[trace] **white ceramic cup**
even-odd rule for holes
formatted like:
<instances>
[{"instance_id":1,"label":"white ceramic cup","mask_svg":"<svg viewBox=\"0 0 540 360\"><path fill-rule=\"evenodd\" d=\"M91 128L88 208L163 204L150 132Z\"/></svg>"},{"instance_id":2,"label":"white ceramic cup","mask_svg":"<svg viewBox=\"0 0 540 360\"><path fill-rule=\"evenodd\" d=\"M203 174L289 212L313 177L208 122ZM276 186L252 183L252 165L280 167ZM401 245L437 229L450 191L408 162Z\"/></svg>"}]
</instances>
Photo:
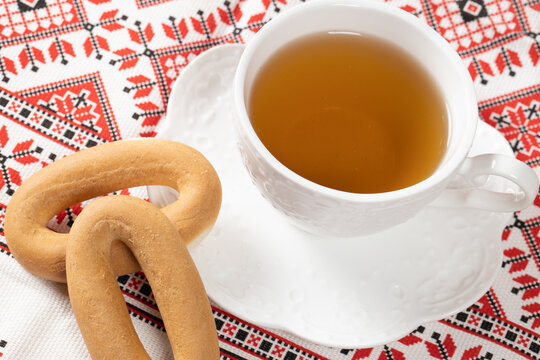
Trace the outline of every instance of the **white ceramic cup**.
<instances>
[{"instance_id":1,"label":"white ceramic cup","mask_svg":"<svg viewBox=\"0 0 540 360\"><path fill-rule=\"evenodd\" d=\"M236 72L233 89L239 145L244 163L258 189L267 200L300 228L320 235L355 236L377 232L406 221L442 194L447 206L470 207L496 211L517 211L530 205L538 192L538 178L531 168L511 157L489 154L469 158L467 155L474 139L478 118L477 105L473 83L460 58L445 40L426 24L409 13L385 4L369 0L315 0L294 8L279 16L264 26L248 44L242 55ZM437 83L448 107L449 140L445 155L435 172L428 178L412 186L391 192L368 194L349 193L325 187L303 178L281 164L265 147L257 136L250 121L246 106L254 80L260 68L275 51L287 43L301 36L323 31L344 31L375 35L396 45L418 61ZM519 190L511 193L501 193L480 188L487 175L501 176L516 184Z\"/></svg>"}]
</instances>

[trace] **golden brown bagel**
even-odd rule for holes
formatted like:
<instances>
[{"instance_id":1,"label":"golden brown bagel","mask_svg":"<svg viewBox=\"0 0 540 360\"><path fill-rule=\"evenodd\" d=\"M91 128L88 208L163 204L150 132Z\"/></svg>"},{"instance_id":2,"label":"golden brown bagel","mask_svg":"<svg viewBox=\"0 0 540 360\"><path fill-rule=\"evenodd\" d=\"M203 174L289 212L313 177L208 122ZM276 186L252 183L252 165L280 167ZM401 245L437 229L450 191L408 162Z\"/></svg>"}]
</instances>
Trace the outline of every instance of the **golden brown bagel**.
<instances>
[{"instance_id":1,"label":"golden brown bagel","mask_svg":"<svg viewBox=\"0 0 540 360\"><path fill-rule=\"evenodd\" d=\"M69 294L73 310L89 352L93 359L150 359L135 332L111 265L111 244L117 241L126 244L140 264L152 287L153 293L164 321L175 359L204 360L217 360L220 356L215 326L210 307L202 282L188 252L177 231L168 218L153 205L137 198L119 195L101 198L88 205L76 220L70 232L66 258L66 270Z\"/></svg>"},{"instance_id":2,"label":"golden brown bagel","mask_svg":"<svg viewBox=\"0 0 540 360\"><path fill-rule=\"evenodd\" d=\"M26 180L13 196L7 209L5 223L5 235L10 250L16 259L29 271L41 277L60 282L66 282L65 267L66 246L69 235L54 232L46 227L49 220L60 211L74 204L120 189L145 185L167 185L179 191L180 195L178 201L160 210L172 221L186 245L211 227L215 221L221 204L221 187L217 174L209 162L197 151L185 145L165 140L145 139L120 141L97 146L68 156L42 169ZM140 268L132 254L119 241L112 245L112 267L115 274L120 275L136 271Z\"/></svg>"}]
</instances>

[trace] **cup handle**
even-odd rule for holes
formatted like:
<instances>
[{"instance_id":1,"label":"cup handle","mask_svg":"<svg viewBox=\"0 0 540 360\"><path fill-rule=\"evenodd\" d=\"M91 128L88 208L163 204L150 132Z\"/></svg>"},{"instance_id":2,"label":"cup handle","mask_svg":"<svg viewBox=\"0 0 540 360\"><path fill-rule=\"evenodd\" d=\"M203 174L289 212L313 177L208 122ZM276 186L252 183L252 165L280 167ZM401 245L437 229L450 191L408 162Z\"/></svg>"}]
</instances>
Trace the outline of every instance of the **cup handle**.
<instances>
[{"instance_id":1,"label":"cup handle","mask_svg":"<svg viewBox=\"0 0 540 360\"><path fill-rule=\"evenodd\" d=\"M535 172L528 166L522 162L510 156L498 154L484 154L466 158L449 187L435 201L432 205L443 207L462 207L501 212L511 212L521 210L531 205L538 193L539 181ZM520 189L515 192L499 192L481 188L486 182L488 176L500 176L515 184Z\"/></svg>"}]
</instances>

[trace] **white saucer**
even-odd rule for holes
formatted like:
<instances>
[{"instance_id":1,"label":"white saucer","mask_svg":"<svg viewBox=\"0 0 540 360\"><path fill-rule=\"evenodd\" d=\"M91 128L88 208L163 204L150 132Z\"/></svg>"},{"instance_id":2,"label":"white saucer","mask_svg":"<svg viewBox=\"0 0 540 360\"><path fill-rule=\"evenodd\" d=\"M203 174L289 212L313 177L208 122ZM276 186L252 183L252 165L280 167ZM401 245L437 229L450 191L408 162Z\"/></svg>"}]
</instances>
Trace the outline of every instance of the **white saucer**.
<instances>
[{"instance_id":1,"label":"white saucer","mask_svg":"<svg viewBox=\"0 0 540 360\"><path fill-rule=\"evenodd\" d=\"M400 338L422 323L443 318L471 305L489 289L501 264L500 235L511 214L475 210L428 207L408 222L379 234L351 239L323 238L305 233L291 226L257 191L243 165L236 144L232 116L232 83L235 66L243 49L242 45L226 45L206 52L193 61L183 72L172 91L165 123L157 137L183 142L201 151L215 167L221 179L223 188L223 205L215 227L203 241L191 251L209 295L217 304L233 314L261 326L283 329L312 342L335 347L356 348L372 347ZM488 153L512 154L506 140L495 130L481 122L471 154ZM159 207L176 200L176 193L167 187L149 187L150 200ZM488 180L488 187L502 191L510 189L496 178Z\"/></svg>"}]
</instances>

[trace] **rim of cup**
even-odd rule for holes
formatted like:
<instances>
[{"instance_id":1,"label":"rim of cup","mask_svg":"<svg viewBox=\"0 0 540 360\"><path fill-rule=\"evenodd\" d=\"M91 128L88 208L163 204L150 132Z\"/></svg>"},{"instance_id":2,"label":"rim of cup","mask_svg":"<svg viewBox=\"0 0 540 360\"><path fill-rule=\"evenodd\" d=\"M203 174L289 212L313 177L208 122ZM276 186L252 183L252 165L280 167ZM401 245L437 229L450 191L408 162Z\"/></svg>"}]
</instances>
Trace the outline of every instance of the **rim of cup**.
<instances>
[{"instance_id":1,"label":"rim of cup","mask_svg":"<svg viewBox=\"0 0 540 360\"><path fill-rule=\"evenodd\" d=\"M264 26L259 31L247 45L239 61L234 80L234 103L238 124L247 136L248 141L265 160L277 171L283 176L295 183L314 192L334 198L356 202L379 202L387 200L397 200L416 195L436 186L451 177L466 157L472 145L478 120L478 113L476 96L473 83L461 59L448 42L432 28L415 16L401 9L396 8L390 5L369 0L315 0L311 2L298 5L272 20ZM395 17L428 36L433 45L451 61L454 70L461 79L463 97L470 99L468 103L468 118L464 122L464 135L459 138L453 134L449 125L447 152L450 142L460 142L453 153L444 155L437 169L427 178L413 185L393 191L378 193L353 193L326 187L311 181L297 174L278 161L264 145L255 132L248 115L245 100L245 79L250 60L267 37L272 36L273 29L281 26L291 18L301 16L303 12L309 8L319 8L323 9L330 6L355 7L377 12L381 12ZM448 122L452 121L449 115Z\"/></svg>"}]
</instances>

